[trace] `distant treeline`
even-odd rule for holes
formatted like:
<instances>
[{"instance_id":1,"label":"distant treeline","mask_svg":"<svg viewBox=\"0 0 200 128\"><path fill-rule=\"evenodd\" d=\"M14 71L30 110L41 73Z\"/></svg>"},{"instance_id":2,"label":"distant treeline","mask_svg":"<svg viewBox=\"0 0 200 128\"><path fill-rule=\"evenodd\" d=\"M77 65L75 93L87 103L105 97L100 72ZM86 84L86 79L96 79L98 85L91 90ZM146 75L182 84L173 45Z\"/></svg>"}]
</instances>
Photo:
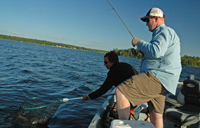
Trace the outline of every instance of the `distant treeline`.
<instances>
[{"instance_id":1,"label":"distant treeline","mask_svg":"<svg viewBox=\"0 0 200 128\"><path fill-rule=\"evenodd\" d=\"M43 40L32 39L19 37L14 36L2 35L0 33L0 39L10 40L15 41L27 43L31 43L36 44L45 45L57 47L67 48L81 50L96 52L103 53L107 53L108 51L99 50L93 49L82 47L70 45L61 43L57 43Z\"/></svg>"},{"instance_id":2,"label":"distant treeline","mask_svg":"<svg viewBox=\"0 0 200 128\"><path fill-rule=\"evenodd\" d=\"M15 41L29 43L45 45L57 47L67 48L81 50L96 52L103 53L107 53L108 51L99 50L95 49L93 49L82 47L70 45L61 43L57 43L43 40L32 39L19 37L13 36L4 35L0 35L0 39L10 40ZM200 67L200 57L194 57L193 55L193 57L185 55L186 56L181 57L181 61L182 65L184 65L196 67ZM129 49L113 49L113 51L114 51L120 56L130 57L135 58L142 59L142 54L140 53L139 52L137 56L136 56L132 53L131 48Z\"/></svg>"},{"instance_id":3,"label":"distant treeline","mask_svg":"<svg viewBox=\"0 0 200 128\"><path fill-rule=\"evenodd\" d=\"M193 55L193 57L185 55L182 57L181 56L181 61L182 65L192 66L195 67L200 67L200 57L194 57Z\"/></svg>"},{"instance_id":4,"label":"distant treeline","mask_svg":"<svg viewBox=\"0 0 200 128\"><path fill-rule=\"evenodd\" d=\"M182 65L191 66L196 67L200 67L200 57L197 57L193 56L193 57L185 55L186 56L181 57L181 61ZM133 55L131 51L131 49L127 49L123 50L119 49L121 50L116 49L112 49L116 52L117 52L117 54L121 56L130 57L142 59L142 54L140 53L136 56Z\"/></svg>"}]
</instances>

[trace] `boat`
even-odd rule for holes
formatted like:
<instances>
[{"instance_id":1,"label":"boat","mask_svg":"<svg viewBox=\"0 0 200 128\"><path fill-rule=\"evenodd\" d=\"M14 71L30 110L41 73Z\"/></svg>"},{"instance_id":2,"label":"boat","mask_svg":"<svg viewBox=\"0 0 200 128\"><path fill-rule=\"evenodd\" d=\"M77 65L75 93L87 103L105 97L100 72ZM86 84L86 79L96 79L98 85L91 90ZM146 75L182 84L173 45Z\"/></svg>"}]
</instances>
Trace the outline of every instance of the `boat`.
<instances>
[{"instance_id":1,"label":"boat","mask_svg":"<svg viewBox=\"0 0 200 128\"><path fill-rule=\"evenodd\" d=\"M104 128L109 126L105 126L105 123L107 119L108 113L108 109L112 106L113 106L114 103L116 103L116 95L110 95L112 96L108 96L104 103L102 105L98 110L94 117L89 125L89 127L87 128ZM130 123L129 124L128 128L130 128L131 125L136 126L136 125L139 126L140 124L144 126L145 125L149 127L147 128L155 128L152 124L146 121L137 121L135 122L131 120L120 120L116 119L111 122L116 121L116 122L112 124L115 125L120 125L124 127L122 128L126 128L126 127L125 126L127 125L121 124L122 122L126 124ZM136 109L140 108L139 109L143 108L142 106L139 106L135 107L135 109ZM112 125L111 123L110 125ZM151 126L153 127L150 127Z\"/></svg>"},{"instance_id":2,"label":"boat","mask_svg":"<svg viewBox=\"0 0 200 128\"><path fill-rule=\"evenodd\" d=\"M107 112L108 107L111 106L115 101L116 103L116 96L114 95L112 96L108 96L104 103L102 105L98 110L94 117L90 123L88 128L104 128L104 123L103 123L108 113Z\"/></svg>"},{"instance_id":3,"label":"boat","mask_svg":"<svg viewBox=\"0 0 200 128\"><path fill-rule=\"evenodd\" d=\"M108 110L110 107L111 106L116 102L116 96L114 95L110 95L112 96L108 96L104 103L102 105L98 110L97 112L91 121L88 127L89 128L105 128L106 126L105 127L105 122L107 118L108 114ZM169 120L169 118L167 118L165 114L163 114L163 118L164 126L166 128L178 128L176 127L185 128L200 128L200 125L199 120L197 123L193 124L192 124L189 126L183 126L179 125L172 120ZM177 91L180 91L181 87L182 89L183 83L184 82L179 82L178 86L177 87ZM118 124L120 120L118 119L113 119L113 120L110 125L110 128L114 128L114 127L112 127L112 122L117 121ZM131 123L140 122L138 121L133 121L129 120L129 121L125 123L127 124ZM173 107L168 105L170 104L166 104L165 106L165 110L171 107ZM129 126L133 126L131 125L127 125L130 127L125 127L125 126L122 128L132 128ZM151 124L152 125L150 122L147 123L150 126L150 125ZM167 95L170 96L171 96L171 94ZM199 119L200 121L200 117L199 115ZM116 126L115 128L118 128ZM200 83L199 86L200 88ZM170 98L165 98L168 99ZM143 123L144 125L144 120ZM122 121L124 121L123 119ZM145 122L147 122L146 120ZM150 124L149 124L148 123L150 123Z\"/></svg>"}]
</instances>

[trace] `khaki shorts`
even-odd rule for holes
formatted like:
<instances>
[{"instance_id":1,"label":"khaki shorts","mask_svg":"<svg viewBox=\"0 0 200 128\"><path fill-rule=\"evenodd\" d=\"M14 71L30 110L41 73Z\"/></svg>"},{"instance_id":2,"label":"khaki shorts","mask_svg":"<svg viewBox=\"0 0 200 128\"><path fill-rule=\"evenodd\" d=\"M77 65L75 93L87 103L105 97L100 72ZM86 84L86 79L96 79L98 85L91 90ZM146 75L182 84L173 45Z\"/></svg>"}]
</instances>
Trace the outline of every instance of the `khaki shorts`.
<instances>
[{"instance_id":1,"label":"khaki shorts","mask_svg":"<svg viewBox=\"0 0 200 128\"><path fill-rule=\"evenodd\" d=\"M155 111L163 115L165 102L165 97L168 92L162 85L161 83L152 73L148 72L144 72L137 75L135 75L125 81L118 86L119 89L130 102L133 106L140 105L146 102L148 102L148 105L150 112L154 109L155 109Z\"/></svg>"}]
</instances>

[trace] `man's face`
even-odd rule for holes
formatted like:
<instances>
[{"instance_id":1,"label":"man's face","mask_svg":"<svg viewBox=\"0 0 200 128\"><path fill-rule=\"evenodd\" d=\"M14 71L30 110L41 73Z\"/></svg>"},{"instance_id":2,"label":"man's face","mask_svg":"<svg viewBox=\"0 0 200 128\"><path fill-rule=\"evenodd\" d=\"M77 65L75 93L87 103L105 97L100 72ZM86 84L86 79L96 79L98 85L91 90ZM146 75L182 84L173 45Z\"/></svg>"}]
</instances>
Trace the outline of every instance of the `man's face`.
<instances>
[{"instance_id":1,"label":"man's face","mask_svg":"<svg viewBox=\"0 0 200 128\"><path fill-rule=\"evenodd\" d=\"M148 26L149 30L149 31L153 32L157 27L157 22L156 17L149 17L147 20L146 25Z\"/></svg>"},{"instance_id":2,"label":"man's face","mask_svg":"<svg viewBox=\"0 0 200 128\"><path fill-rule=\"evenodd\" d=\"M110 69L113 64L113 63L108 60L108 57L105 57L104 60L104 64L108 70L109 69Z\"/></svg>"}]
</instances>

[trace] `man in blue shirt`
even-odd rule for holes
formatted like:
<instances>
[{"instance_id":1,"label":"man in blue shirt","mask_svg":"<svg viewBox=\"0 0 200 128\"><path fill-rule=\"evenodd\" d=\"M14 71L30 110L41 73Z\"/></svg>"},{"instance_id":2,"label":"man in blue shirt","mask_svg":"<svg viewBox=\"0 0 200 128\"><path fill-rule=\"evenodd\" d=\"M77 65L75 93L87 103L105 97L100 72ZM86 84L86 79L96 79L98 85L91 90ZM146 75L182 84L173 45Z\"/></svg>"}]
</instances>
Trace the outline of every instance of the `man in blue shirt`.
<instances>
[{"instance_id":1,"label":"man in blue shirt","mask_svg":"<svg viewBox=\"0 0 200 128\"><path fill-rule=\"evenodd\" d=\"M130 102L134 106L139 105L145 102L148 102L149 109L151 117L151 121L156 128L163 128L163 114L165 102L165 98L166 94L170 92L170 93L175 94L176 89L182 68L181 66L180 45L180 40L176 33L172 28L165 26L165 15L161 9L157 8L152 8L145 16L140 19L145 22L148 27L150 32L152 32L152 40L149 42L136 38L132 40L132 45L137 46L140 51L144 54L141 64L141 72L139 75L133 76L118 86L116 90L119 119L128 119L128 115L130 110Z\"/></svg>"}]
</instances>

